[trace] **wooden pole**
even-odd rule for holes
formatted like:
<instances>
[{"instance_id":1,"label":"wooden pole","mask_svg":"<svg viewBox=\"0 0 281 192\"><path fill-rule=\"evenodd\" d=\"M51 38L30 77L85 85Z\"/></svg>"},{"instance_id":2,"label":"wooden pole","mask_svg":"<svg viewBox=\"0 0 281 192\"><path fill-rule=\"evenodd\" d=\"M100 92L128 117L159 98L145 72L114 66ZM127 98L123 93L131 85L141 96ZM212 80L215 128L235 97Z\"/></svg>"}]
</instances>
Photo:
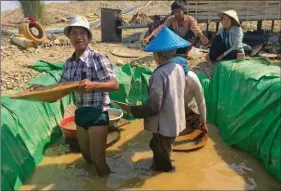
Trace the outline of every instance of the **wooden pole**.
<instances>
[{"instance_id":1,"label":"wooden pole","mask_svg":"<svg viewBox=\"0 0 281 192\"><path fill-rule=\"evenodd\" d=\"M262 31L262 20L259 20L257 23L257 31L260 32Z\"/></svg>"},{"instance_id":2,"label":"wooden pole","mask_svg":"<svg viewBox=\"0 0 281 192\"><path fill-rule=\"evenodd\" d=\"M275 20L272 20L271 31L272 33L274 30L274 24Z\"/></svg>"},{"instance_id":3,"label":"wooden pole","mask_svg":"<svg viewBox=\"0 0 281 192\"><path fill-rule=\"evenodd\" d=\"M216 22L216 33L218 31L219 27L219 22Z\"/></svg>"}]
</instances>

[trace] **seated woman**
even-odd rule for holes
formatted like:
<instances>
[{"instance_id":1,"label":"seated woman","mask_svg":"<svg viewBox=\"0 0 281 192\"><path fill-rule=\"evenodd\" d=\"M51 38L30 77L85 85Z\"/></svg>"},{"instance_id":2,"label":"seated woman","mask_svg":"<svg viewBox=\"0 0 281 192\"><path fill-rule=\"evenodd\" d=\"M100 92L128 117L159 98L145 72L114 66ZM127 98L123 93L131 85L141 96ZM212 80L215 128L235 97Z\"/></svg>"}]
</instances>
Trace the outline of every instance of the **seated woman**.
<instances>
[{"instance_id":1,"label":"seated woman","mask_svg":"<svg viewBox=\"0 0 281 192\"><path fill-rule=\"evenodd\" d=\"M244 35L242 31L240 23L236 11L232 10L229 10L218 14L221 19L223 28L219 29L217 34L213 40L212 43L209 54L205 55L207 60L212 62L212 63L221 61L222 60L229 60L236 59L237 57L237 53L240 52L244 53L242 40Z\"/></svg>"}]
</instances>

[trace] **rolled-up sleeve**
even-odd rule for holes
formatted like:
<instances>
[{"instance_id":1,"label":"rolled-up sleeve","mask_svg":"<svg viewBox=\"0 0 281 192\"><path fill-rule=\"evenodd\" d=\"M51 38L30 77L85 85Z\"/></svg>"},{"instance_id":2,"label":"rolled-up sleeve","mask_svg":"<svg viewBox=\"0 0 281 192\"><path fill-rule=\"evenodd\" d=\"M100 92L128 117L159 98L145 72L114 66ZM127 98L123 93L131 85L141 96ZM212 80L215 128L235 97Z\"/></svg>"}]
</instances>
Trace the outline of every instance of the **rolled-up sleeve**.
<instances>
[{"instance_id":1,"label":"rolled-up sleeve","mask_svg":"<svg viewBox=\"0 0 281 192\"><path fill-rule=\"evenodd\" d=\"M156 115L160 112L162 105L163 101L163 97L165 84L164 80L161 76L160 74L156 74L151 80L148 98L145 104L137 106L133 106L131 107L131 111L132 115L136 118L142 118L151 117Z\"/></svg>"},{"instance_id":2,"label":"rolled-up sleeve","mask_svg":"<svg viewBox=\"0 0 281 192\"><path fill-rule=\"evenodd\" d=\"M116 74L115 76L113 66L112 64L108 57L104 55L101 54L96 57L95 58L98 64L96 67L97 74L101 82L106 82L110 80L116 79Z\"/></svg>"},{"instance_id":3,"label":"rolled-up sleeve","mask_svg":"<svg viewBox=\"0 0 281 192\"><path fill-rule=\"evenodd\" d=\"M202 33L202 32L199 26L198 25L198 24L195 18L191 16L187 16L187 20L190 26L191 31L197 36L198 34Z\"/></svg>"}]
</instances>

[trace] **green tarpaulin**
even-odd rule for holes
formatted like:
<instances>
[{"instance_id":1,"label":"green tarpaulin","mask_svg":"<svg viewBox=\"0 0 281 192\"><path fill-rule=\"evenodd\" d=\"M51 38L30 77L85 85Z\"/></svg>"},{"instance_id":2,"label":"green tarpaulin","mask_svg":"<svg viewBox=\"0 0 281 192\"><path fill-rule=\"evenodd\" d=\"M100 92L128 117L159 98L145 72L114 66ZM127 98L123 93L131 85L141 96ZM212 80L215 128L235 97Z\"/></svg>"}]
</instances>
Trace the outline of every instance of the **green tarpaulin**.
<instances>
[{"instance_id":1,"label":"green tarpaulin","mask_svg":"<svg viewBox=\"0 0 281 192\"><path fill-rule=\"evenodd\" d=\"M252 154L262 161L268 171L281 183L281 105L281 93L280 70L280 66L273 65L265 58L255 58L241 62L233 61L223 61L217 64L214 69L211 81L202 76L198 76L204 88L207 105L207 120L211 123L218 125L222 137L228 144L239 148Z\"/></svg>"},{"instance_id":2,"label":"green tarpaulin","mask_svg":"<svg viewBox=\"0 0 281 192\"><path fill-rule=\"evenodd\" d=\"M207 117L209 122L218 125L222 137L229 144L251 153L261 160L269 172L273 174L281 182L280 172L281 160L280 147L281 121L280 117L281 113L280 102L281 93L280 76L280 67L269 65L268 61L262 58L257 59L247 60L243 62L225 61L218 63L214 69L213 77L211 81L207 79L202 75L198 75L204 88L207 105ZM6 95L1 97L1 165L1 190L15 190L19 188L42 158L44 149L51 143L61 136L61 132L57 125L62 119L65 107L73 101L70 95L62 100L52 104L9 99ZM115 67L116 74L120 85L120 91L111 93L110 94L111 99L122 102L140 103L146 100L148 87L148 80L152 72L148 69L141 67L133 69L128 64L121 67ZM30 67L41 72L48 72L41 75L32 82L47 85L57 83L61 73L63 64L55 64L44 61L39 61Z\"/></svg>"},{"instance_id":3,"label":"green tarpaulin","mask_svg":"<svg viewBox=\"0 0 281 192\"><path fill-rule=\"evenodd\" d=\"M68 96L57 102L52 104L11 99L7 96L1 96L1 190L15 190L19 188L35 167L42 159L43 155L42 154L44 149L50 144L51 144L61 137L61 130L57 125L62 119L64 110L72 101L71 96ZM47 85L57 83L62 71L55 71L48 74L43 74L39 77L34 79L33 82L35 83Z\"/></svg>"}]
</instances>

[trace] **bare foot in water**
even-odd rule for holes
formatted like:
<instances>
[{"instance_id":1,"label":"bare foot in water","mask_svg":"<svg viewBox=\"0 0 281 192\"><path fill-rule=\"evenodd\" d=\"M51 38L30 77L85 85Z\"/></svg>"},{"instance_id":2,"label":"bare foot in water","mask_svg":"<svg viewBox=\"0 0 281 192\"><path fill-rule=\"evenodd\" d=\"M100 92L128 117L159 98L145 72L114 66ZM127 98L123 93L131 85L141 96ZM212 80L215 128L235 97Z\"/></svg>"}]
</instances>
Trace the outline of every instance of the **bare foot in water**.
<instances>
[{"instance_id":1,"label":"bare foot in water","mask_svg":"<svg viewBox=\"0 0 281 192\"><path fill-rule=\"evenodd\" d=\"M99 177L104 177L110 175L111 173L115 173L113 172L111 172L111 170L107 164L104 166L102 167L104 168L98 167L96 165L96 169L98 173Z\"/></svg>"}]
</instances>

